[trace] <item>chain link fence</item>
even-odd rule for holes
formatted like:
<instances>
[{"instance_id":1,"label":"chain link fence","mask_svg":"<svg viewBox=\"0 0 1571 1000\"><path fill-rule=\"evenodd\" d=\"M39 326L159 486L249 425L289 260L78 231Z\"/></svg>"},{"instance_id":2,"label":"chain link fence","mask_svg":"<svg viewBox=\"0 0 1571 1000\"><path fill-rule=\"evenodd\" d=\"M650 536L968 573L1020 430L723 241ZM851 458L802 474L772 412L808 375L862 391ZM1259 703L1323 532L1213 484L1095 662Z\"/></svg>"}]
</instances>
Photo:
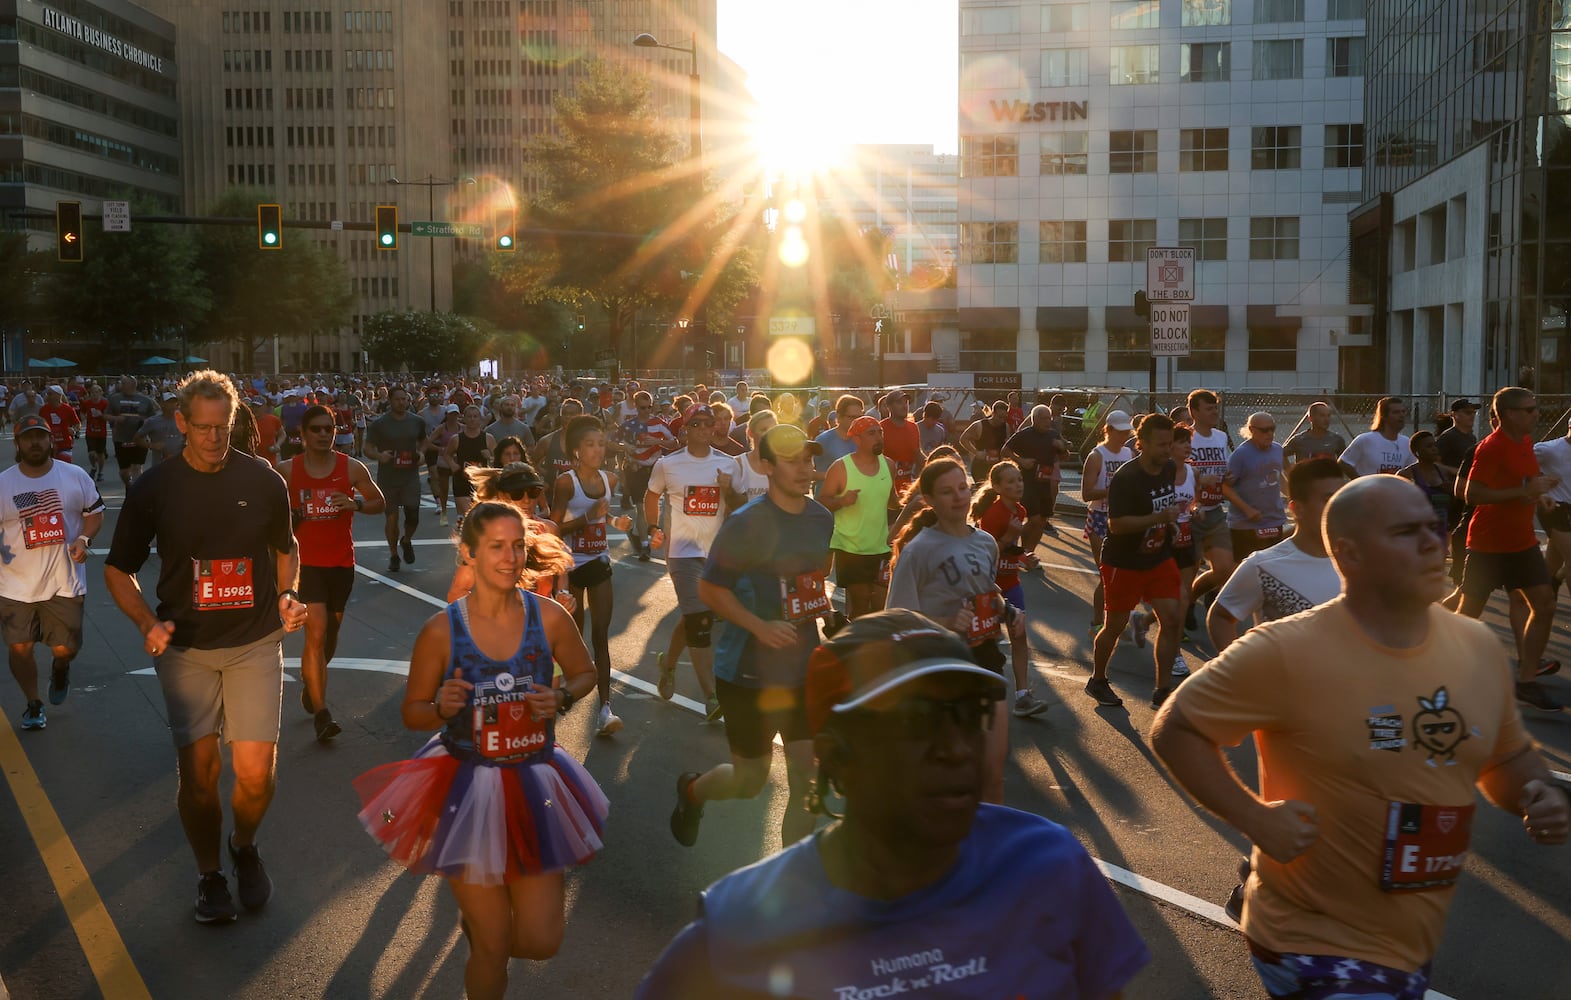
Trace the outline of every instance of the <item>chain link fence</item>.
<instances>
[{"instance_id":1,"label":"chain link fence","mask_svg":"<svg viewBox=\"0 0 1571 1000\"><path fill-rule=\"evenodd\" d=\"M1250 413L1264 411L1272 414L1278 426L1277 440L1284 443L1296 432L1308 426L1307 411L1314 402L1326 402L1332 409L1332 428L1348 440L1370 429L1380 395L1366 394L1266 392L1219 390L1222 426L1235 434L1241 434ZM1408 416L1404 433L1437 429L1436 417L1449 417L1451 404L1460 396L1456 394L1438 393L1419 395L1396 395L1408 404ZM1538 418L1535 428L1535 439L1542 440L1566 434L1571 409L1571 395L1537 395ZM1467 397L1482 406L1473 429L1480 438L1488 433L1487 398Z\"/></svg>"}]
</instances>

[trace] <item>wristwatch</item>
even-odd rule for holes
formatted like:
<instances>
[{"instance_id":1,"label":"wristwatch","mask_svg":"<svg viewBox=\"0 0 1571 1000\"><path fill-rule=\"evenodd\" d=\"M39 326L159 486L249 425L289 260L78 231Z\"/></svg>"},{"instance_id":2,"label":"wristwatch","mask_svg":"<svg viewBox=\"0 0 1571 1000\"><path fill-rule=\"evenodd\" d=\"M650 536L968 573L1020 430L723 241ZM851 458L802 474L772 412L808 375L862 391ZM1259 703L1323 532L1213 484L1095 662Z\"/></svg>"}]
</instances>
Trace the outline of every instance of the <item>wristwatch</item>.
<instances>
[{"instance_id":1,"label":"wristwatch","mask_svg":"<svg viewBox=\"0 0 1571 1000\"><path fill-rule=\"evenodd\" d=\"M284 590L280 591L278 595L280 599L287 597L297 603L303 603L297 590L289 588Z\"/></svg>"},{"instance_id":2,"label":"wristwatch","mask_svg":"<svg viewBox=\"0 0 1571 1000\"><path fill-rule=\"evenodd\" d=\"M364 501L362 497L356 495L353 500L357 512L363 512L364 506Z\"/></svg>"},{"instance_id":3,"label":"wristwatch","mask_svg":"<svg viewBox=\"0 0 1571 1000\"><path fill-rule=\"evenodd\" d=\"M566 715L576 700L572 691L564 685L563 687L559 689L562 693L562 702L557 713L562 716Z\"/></svg>"}]
</instances>

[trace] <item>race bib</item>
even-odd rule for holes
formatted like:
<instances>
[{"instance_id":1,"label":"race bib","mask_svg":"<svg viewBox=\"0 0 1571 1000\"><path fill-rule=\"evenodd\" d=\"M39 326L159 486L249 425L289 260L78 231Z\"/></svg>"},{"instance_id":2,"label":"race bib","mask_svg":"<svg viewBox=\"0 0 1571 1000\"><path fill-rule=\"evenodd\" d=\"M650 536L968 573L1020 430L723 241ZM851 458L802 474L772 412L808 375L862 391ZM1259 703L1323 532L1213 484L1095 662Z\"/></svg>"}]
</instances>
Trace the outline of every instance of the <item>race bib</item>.
<instances>
[{"instance_id":1,"label":"race bib","mask_svg":"<svg viewBox=\"0 0 1571 1000\"><path fill-rule=\"evenodd\" d=\"M1054 477L1055 467L1052 463L1043 463L1039 461L1035 467L1035 479L1040 482L1052 481Z\"/></svg>"},{"instance_id":2,"label":"race bib","mask_svg":"<svg viewBox=\"0 0 1571 1000\"><path fill-rule=\"evenodd\" d=\"M1259 540L1266 541L1275 541L1281 538L1282 532L1282 526L1254 528L1254 533Z\"/></svg>"},{"instance_id":3,"label":"race bib","mask_svg":"<svg viewBox=\"0 0 1571 1000\"><path fill-rule=\"evenodd\" d=\"M1453 886L1465 865L1475 804L1459 806L1441 806L1391 801L1389 805L1380 875L1381 889L1389 892L1433 890Z\"/></svg>"},{"instance_id":4,"label":"race bib","mask_svg":"<svg viewBox=\"0 0 1571 1000\"><path fill-rule=\"evenodd\" d=\"M985 457L988 462L995 463L999 461L1001 456L1001 451L998 449L987 449L985 452Z\"/></svg>"},{"instance_id":5,"label":"race bib","mask_svg":"<svg viewBox=\"0 0 1571 1000\"><path fill-rule=\"evenodd\" d=\"M881 558L879 566L878 578L880 584L887 588L890 584L892 572L892 556L886 555Z\"/></svg>"},{"instance_id":6,"label":"race bib","mask_svg":"<svg viewBox=\"0 0 1571 1000\"><path fill-rule=\"evenodd\" d=\"M790 577L779 578L783 620L794 623L829 615L831 608L830 601L825 588L825 574L821 571L814 571Z\"/></svg>"},{"instance_id":7,"label":"race bib","mask_svg":"<svg viewBox=\"0 0 1571 1000\"><path fill-rule=\"evenodd\" d=\"M320 521L335 520L343 514L332 504L331 497L338 491L331 489L311 488L300 490L300 511L301 521Z\"/></svg>"},{"instance_id":8,"label":"race bib","mask_svg":"<svg viewBox=\"0 0 1571 1000\"><path fill-rule=\"evenodd\" d=\"M1180 548L1188 547L1193 545L1193 541L1190 521L1186 520L1180 522L1176 522L1174 526L1175 530L1175 534L1174 545Z\"/></svg>"},{"instance_id":9,"label":"race bib","mask_svg":"<svg viewBox=\"0 0 1571 1000\"><path fill-rule=\"evenodd\" d=\"M965 638L969 646L976 646L999 635L1003 625L1003 609L1000 597L995 591L974 595L972 600L973 610L973 617Z\"/></svg>"},{"instance_id":10,"label":"race bib","mask_svg":"<svg viewBox=\"0 0 1571 1000\"><path fill-rule=\"evenodd\" d=\"M1213 486L1207 486L1197 480L1197 502L1203 506L1214 506L1224 500L1220 482Z\"/></svg>"},{"instance_id":11,"label":"race bib","mask_svg":"<svg viewBox=\"0 0 1571 1000\"><path fill-rule=\"evenodd\" d=\"M66 530L64 514L56 512L52 512L22 517L24 547L30 550L44 547L62 545L66 543Z\"/></svg>"},{"instance_id":12,"label":"race bib","mask_svg":"<svg viewBox=\"0 0 1571 1000\"><path fill-rule=\"evenodd\" d=\"M1018 574L1024 568L1023 553L1011 555L1001 555L999 559L997 575L1001 577Z\"/></svg>"},{"instance_id":13,"label":"race bib","mask_svg":"<svg viewBox=\"0 0 1571 1000\"><path fill-rule=\"evenodd\" d=\"M192 608L198 611L251 608L255 606L255 583L252 562L249 558L230 559L193 559L193 589Z\"/></svg>"},{"instance_id":14,"label":"race bib","mask_svg":"<svg viewBox=\"0 0 1571 1000\"><path fill-rule=\"evenodd\" d=\"M510 674L499 674L496 678L482 681L474 687L473 742L477 751L486 758L496 760L514 759L546 749L548 741L545 723L534 718L533 712L526 700L529 681Z\"/></svg>"},{"instance_id":15,"label":"race bib","mask_svg":"<svg viewBox=\"0 0 1571 1000\"><path fill-rule=\"evenodd\" d=\"M590 522L573 534L572 551L579 554L594 555L604 554L608 550L607 540L606 521Z\"/></svg>"},{"instance_id":16,"label":"race bib","mask_svg":"<svg viewBox=\"0 0 1571 1000\"><path fill-rule=\"evenodd\" d=\"M392 463L394 468L414 468L416 464L416 456L414 451L398 451L394 453Z\"/></svg>"},{"instance_id":17,"label":"race bib","mask_svg":"<svg viewBox=\"0 0 1571 1000\"><path fill-rule=\"evenodd\" d=\"M709 485L707 486L687 486L685 490L683 512L692 516L714 517L719 515L721 498L719 485Z\"/></svg>"},{"instance_id":18,"label":"race bib","mask_svg":"<svg viewBox=\"0 0 1571 1000\"><path fill-rule=\"evenodd\" d=\"M1148 554L1155 554L1162 550L1167 541L1167 532L1168 526L1164 524L1159 524L1150 527L1143 533L1140 544L1140 552Z\"/></svg>"}]
</instances>

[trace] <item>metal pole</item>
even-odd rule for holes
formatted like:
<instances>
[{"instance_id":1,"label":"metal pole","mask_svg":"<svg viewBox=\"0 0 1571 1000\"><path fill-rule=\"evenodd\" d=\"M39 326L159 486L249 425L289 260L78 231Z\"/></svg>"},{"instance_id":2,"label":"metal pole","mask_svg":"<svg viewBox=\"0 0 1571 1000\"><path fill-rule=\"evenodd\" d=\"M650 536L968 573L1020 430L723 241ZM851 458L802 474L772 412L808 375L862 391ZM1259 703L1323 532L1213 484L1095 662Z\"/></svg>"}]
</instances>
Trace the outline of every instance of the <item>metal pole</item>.
<instances>
[{"instance_id":1,"label":"metal pole","mask_svg":"<svg viewBox=\"0 0 1571 1000\"><path fill-rule=\"evenodd\" d=\"M434 254L435 238L428 238L428 258L430 270L430 312L434 314L436 309ZM428 175L427 185L428 197L428 219L434 221L434 175Z\"/></svg>"},{"instance_id":2,"label":"metal pole","mask_svg":"<svg viewBox=\"0 0 1571 1000\"><path fill-rule=\"evenodd\" d=\"M690 108L690 156L698 167L700 183L702 179L701 114L700 80L698 64L698 51L696 43L696 32L690 36L691 41Z\"/></svg>"}]
</instances>

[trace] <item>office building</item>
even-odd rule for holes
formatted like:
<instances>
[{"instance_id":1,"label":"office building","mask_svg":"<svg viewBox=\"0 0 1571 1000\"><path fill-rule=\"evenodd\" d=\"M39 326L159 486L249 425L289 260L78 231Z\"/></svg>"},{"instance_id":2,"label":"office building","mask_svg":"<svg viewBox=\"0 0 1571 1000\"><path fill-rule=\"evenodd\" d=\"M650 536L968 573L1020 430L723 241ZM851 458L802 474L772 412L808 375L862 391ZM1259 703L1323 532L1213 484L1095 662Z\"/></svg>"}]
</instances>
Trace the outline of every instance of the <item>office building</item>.
<instances>
[{"instance_id":1,"label":"office building","mask_svg":"<svg viewBox=\"0 0 1571 1000\"><path fill-rule=\"evenodd\" d=\"M896 272L909 275L916 267L952 268L958 248L958 194L959 160L956 155L935 153L932 145L882 144L850 147L842 164L833 168L819 186L822 196L821 209L852 220L858 227L881 230L890 236Z\"/></svg>"},{"instance_id":2,"label":"office building","mask_svg":"<svg viewBox=\"0 0 1571 1000\"><path fill-rule=\"evenodd\" d=\"M1358 337L1367 306L1348 306L1348 211L1362 200L1364 0L1114 0L1110 3L961 1L958 342L935 335L934 352L964 371L1023 372L1043 385L1077 383L1145 386L1149 363L1147 320L1134 312L1133 293L1145 287L1147 247L1189 246L1197 250L1196 296L1190 311L1192 351L1175 365L1173 386L1324 388L1336 385L1342 346Z\"/></svg>"}]
</instances>

